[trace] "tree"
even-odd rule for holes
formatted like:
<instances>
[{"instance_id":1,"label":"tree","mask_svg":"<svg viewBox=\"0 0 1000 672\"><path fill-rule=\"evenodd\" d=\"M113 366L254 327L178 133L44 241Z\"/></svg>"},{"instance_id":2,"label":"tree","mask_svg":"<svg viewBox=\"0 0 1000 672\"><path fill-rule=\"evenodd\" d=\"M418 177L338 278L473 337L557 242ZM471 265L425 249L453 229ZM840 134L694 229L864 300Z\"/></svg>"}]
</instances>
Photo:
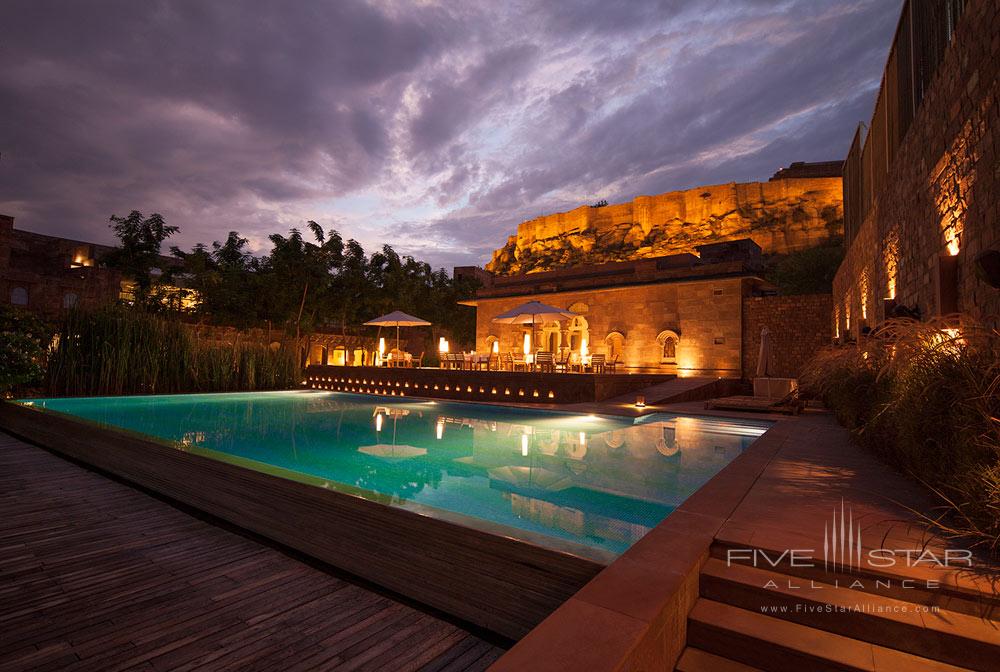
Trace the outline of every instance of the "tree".
<instances>
[{"instance_id":1,"label":"tree","mask_svg":"<svg viewBox=\"0 0 1000 672\"><path fill-rule=\"evenodd\" d=\"M46 350L52 335L52 329L36 316L24 310L0 304L0 395L8 393L13 389L25 385L41 382L44 376Z\"/></svg>"},{"instance_id":2,"label":"tree","mask_svg":"<svg viewBox=\"0 0 1000 672\"><path fill-rule=\"evenodd\" d=\"M126 217L110 216L110 225L121 245L104 256L103 262L109 266L121 270L126 277L135 283L135 303L143 306L149 303L151 289L156 280L152 271L159 266L159 257L162 244L165 240L178 231L178 227L166 225L163 216L155 212L147 219L139 210L134 210Z\"/></svg>"}]
</instances>

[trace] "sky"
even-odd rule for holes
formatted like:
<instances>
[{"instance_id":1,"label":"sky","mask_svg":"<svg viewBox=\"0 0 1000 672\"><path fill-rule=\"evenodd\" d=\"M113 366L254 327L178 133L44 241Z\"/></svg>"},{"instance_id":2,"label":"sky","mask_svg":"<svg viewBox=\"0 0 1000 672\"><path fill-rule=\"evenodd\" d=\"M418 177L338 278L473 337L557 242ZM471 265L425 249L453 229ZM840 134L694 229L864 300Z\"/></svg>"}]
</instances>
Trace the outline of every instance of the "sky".
<instances>
[{"instance_id":1,"label":"sky","mask_svg":"<svg viewBox=\"0 0 1000 672\"><path fill-rule=\"evenodd\" d=\"M310 219L359 241L370 253L385 243L436 266L484 264L525 219L606 199L610 202L708 184L763 180L790 162L843 159L859 121L869 121L902 0L586 0L550 2L523 0L255 0L119 0L4 0L0 10L0 213L15 216L17 228L97 242L113 241L107 219L130 211L159 212L181 231L170 241L185 248L239 231L259 254L269 250L268 234L303 226Z\"/></svg>"}]
</instances>

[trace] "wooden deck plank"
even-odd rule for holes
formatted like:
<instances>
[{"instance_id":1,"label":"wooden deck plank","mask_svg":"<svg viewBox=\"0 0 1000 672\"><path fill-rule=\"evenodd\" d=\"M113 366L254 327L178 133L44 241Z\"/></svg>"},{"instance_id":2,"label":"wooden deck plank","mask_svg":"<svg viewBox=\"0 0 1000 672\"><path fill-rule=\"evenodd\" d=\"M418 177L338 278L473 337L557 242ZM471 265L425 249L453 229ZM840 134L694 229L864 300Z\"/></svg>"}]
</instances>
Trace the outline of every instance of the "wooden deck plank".
<instances>
[{"instance_id":1,"label":"wooden deck plank","mask_svg":"<svg viewBox=\"0 0 1000 672\"><path fill-rule=\"evenodd\" d=\"M438 617L351 583L238 534L193 517L157 499L0 433L0 660L0 670L112 670L117 669L178 670L331 668L355 669L481 669L504 650Z\"/></svg>"}]
</instances>

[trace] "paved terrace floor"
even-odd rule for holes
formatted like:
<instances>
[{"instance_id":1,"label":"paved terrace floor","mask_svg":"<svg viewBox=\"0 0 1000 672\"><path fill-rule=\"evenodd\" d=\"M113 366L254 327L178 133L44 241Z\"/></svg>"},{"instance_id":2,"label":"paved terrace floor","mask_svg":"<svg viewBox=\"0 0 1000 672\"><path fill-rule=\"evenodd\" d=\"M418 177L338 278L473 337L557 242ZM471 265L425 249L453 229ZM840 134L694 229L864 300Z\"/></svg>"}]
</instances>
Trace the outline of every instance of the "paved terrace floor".
<instances>
[{"instance_id":1,"label":"paved terrace floor","mask_svg":"<svg viewBox=\"0 0 1000 672\"><path fill-rule=\"evenodd\" d=\"M397 670L450 671L486 669L504 650L442 619L306 564L268 546L185 513L160 500L0 433L0 670L96 670L196 670Z\"/></svg>"}]
</instances>

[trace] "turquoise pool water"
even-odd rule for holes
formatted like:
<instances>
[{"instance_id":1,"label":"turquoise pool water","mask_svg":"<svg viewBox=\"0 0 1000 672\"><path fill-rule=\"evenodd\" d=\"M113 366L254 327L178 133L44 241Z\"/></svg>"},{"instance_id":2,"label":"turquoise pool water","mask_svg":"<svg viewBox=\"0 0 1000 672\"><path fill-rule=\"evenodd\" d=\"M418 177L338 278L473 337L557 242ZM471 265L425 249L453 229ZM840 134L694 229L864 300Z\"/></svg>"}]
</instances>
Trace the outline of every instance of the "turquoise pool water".
<instances>
[{"instance_id":1,"label":"turquoise pool water","mask_svg":"<svg viewBox=\"0 0 1000 672\"><path fill-rule=\"evenodd\" d=\"M317 391L29 400L33 406L148 435L195 453L386 503L599 560L608 561L639 539L765 431L768 423L657 414L639 420L451 402L407 400Z\"/></svg>"}]
</instances>

